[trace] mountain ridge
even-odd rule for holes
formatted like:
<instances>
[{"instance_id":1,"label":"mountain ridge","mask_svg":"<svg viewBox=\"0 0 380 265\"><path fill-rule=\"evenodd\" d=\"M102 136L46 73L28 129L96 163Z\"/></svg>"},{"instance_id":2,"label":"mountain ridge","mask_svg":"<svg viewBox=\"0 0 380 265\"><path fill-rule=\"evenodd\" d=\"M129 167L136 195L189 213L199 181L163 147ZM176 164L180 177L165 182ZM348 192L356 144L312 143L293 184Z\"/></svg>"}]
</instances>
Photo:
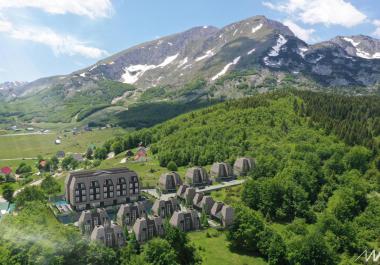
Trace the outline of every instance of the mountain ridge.
<instances>
[{"instance_id":1,"label":"mountain ridge","mask_svg":"<svg viewBox=\"0 0 380 265\"><path fill-rule=\"evenodd\" d=\"M136 45L103 59L88 67L75 71L70 74L43 78L20 86L22 92L12 97L3 97L3 100L11 101L12 109L17 113L17 105L23 105L25 100L35 105L29 98L38 96L59 104L84 93L90 97L101 93L116 96L112 100L101 101L96 104L117 105L126 109L133 104L157 102L179 101L190 102L196 100L214 100L241 97L274 89L285 80L292 80L291 85L313 90L341 90L351 94L364 93L378 93L380 81L380 40L363 35L353 36L338 36L330 40L314 44L309 44L296 37L290 29L281 23L262 16L254 16L220 28L211 26L195 27L188 30ZM104 92L104 82L118 88L117 93ZM76 106L77 113L90 106ZM128 89L123 85L129 85Z\"/></svg>"}]
</instances>

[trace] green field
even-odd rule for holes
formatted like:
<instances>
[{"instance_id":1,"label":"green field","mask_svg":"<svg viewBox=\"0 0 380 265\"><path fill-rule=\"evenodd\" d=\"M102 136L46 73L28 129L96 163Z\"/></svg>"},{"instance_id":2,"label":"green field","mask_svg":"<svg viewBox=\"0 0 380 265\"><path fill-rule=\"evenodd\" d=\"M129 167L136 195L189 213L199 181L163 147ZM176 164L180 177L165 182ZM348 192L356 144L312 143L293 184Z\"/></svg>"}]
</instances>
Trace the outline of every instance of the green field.
<instances>
[{"instance_id":1,"label":"green field","mask_svg":"<svg viewBox=\"0 0 380 265\"><path fill-rule=\"evenodd\" d=\"M84 153L90 144L101 145L104 141L104 140L118 135L122 135L125 131L122 129L107 129L103 130L96 130L89 132L83 132L77 135L73 135L72 133L59 133L31 135L6 135L0 136L0 161L3 159L12 159L35 158L39 155L46 156L50 156L55 155L57 151L63 150L67 153L79 152ZM62 137L62 144L56 146L55 141L59 136Z\"/></svg>"},{"instance_id":2,"label":"green field","mask_svg":"<svg viewBox=\"0 0 380 265\"><path fill-rule=\"evenodd\" d=\"M191 240L200 251L201 255L203 259L203 264L212 265L227 264L232 265L263 265L268 264L261 258L255 257L247 255L240 253L235 253L230 250L228 241L227 241L225 232L219 232L213 229L210 229L202 231L190 233L188 234ZM212 236L208 238L207 234Z\"/></svg>"},{"instance_id":3,"label":"green field","mask_svg":"<svg viewBox=\"0 0 380 265\"><path fill-rule=\"evenodd\" d=\"M128 161L122 164L119 162L124 158L125 152L114 157L114 158L102 161L101 165L97 168L104 169L118 167L126 167L136 172L139 176L144 188L151 187L155 187L158 182L160 175L168 171L168 169L160 166L158 160L149 153L148 156L149 158L147 162L140 162ZM184 167L180 167L177 172L180 174L181 178L183 178L185 174L186 168Z\"/></svg>"}]
</instances>

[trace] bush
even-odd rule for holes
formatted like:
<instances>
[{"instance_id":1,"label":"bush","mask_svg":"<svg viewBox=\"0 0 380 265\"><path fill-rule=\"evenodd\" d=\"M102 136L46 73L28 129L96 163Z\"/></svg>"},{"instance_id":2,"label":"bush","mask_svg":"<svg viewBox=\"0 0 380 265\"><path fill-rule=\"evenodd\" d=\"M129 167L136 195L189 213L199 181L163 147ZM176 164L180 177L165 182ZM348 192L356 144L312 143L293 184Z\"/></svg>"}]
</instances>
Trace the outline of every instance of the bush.
<instances>
[{"instance_id":1,"label":"bush","mask_svg":"<svg viewBox=\"0 0 380 265\"><path fill-rule=\"evenodd\" d=\"M174 161L170 161L167 166L167 169L171 171L177 171L178 169L177 165Z\"/></svg>"}]
</instances>

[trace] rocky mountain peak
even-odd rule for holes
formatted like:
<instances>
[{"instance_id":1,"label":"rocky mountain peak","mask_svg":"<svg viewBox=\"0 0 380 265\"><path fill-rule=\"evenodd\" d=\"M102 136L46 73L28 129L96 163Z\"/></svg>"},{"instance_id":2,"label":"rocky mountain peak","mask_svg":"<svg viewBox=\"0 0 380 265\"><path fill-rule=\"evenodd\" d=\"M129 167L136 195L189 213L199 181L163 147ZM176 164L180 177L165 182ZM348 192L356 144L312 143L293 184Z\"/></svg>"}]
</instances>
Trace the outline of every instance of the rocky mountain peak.
<instances>
[{"instance_id":1,"label":"rocky mountain peak","mask_svg":"<svg viewBox=\"0 0 380 265\"><path fill-rule=\"evenodd\" d=\"M339 36L330 41L338 45L346 51L350 56L354 56L359 57L366 59L380 59L380 40L368 36L362 35L356 35L352 36Z\"/></svg>"}]
</instances>

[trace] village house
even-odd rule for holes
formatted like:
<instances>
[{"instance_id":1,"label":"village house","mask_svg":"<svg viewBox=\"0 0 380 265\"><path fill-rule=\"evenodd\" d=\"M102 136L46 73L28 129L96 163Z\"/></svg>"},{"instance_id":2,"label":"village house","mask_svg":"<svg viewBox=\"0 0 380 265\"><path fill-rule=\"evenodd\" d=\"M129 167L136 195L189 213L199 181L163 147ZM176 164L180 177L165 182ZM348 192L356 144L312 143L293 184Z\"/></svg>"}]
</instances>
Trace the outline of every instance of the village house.
<instances>
[{"instance_id":1,"label":"village house","mask_svg":"<svg viewBox=\"0 0 380 265\"><path fill-rule=\"evenodd\" d=\"M210 172L211 177L212 177L217 181L219 182L233 179L234 177L233 171L231 166L229 164L222 162L217 162L212 165Z\"/></svg>"},{"instance_id":2,"label":"village house","mask_svg":"<svg viewBox=\"0 0 380 265\"><path fill-rule=\"evenodd\" d=\"M194 167L188 169L185 176L186 182L189 186L198 187L203 187L207 185L211 184L209 177L206 170L204 168L200 167Z\"/></svg>"},{"instance_id":3,"label":"village house","mask_svg":"<svg viewBox=\"0 0 380 265\"><path fill-rule=\"evenodd\" d=\"M114 168L116 169L97 170L81 171L71 172L65 181L65 193L66 201L72 206L74 210L80 210L92 208L102 207L120 204L138 201L140 198L140 185L138 175L127 168Z\"/></svg>"},{"instance_id":4,"label":"village house","mask_svg":"<svg viewBox=\"0 0 380 265\"><path fill-rule=\"evenodd\" d=\"M181 185L178 190L176 194L179 199L185 202L185 204L190 205L192 205L194 197L195 197L196 192L195 188L187 186L188 185Z\"/></svg>"},{"instance_id":5,"label":"village house","mask_svg":"<svg viewBox=\"0 0 380 265\"><path fill-rule=\"evenodd\" d=\"M205 214L210 215L211 211L212 208L215 202L211 196L206 196L202 193L197 193L194 198L193 201L193 207L198 210L205 213Z\"/></svg>"},{"instance_id":6,"label":"village house","mask_svg":"<svg viewBox=\"0 0 380 265\"><path fill-rule=\"evenodd\" d=\"M117 223L123 226L132 227L138 218L147 217L147 210L146 203L141 201L137 202L131 203L121 205L118 211L117 216Z\"/></svg>"},{"instance_id":7,"label":"village house","mask_svg":"<svg viewBox=\"0 0 380 265\"><path fill-rule=\"evenodd\" d=\"M174 212L181 209L180 205L177 199L175 198L170 198L167 200L157 199L153 205L152 209L152 213L163 218L163 219L168 218L170 218Z\"/></svg>"},{"instance_id":8,"label":"village house","mask_svg":"<svg viewBox=\"0 0 380 265\"><path fill-rule=\"evenodd\" d=\"M170 224L175 227L176 227L183 232L187 232L191 231L198 230L201 228L199 215L197 211L192 209L190 209L186 211L178 211L174 212L170 220Z\"/></svg>"},{"instance_id":9,"label":"village house","mask_svg":"<svg viewBox=\"0 0 380 265\"><path fill-rule=\"evenodd\" d=\"M234 209L230 206L223 204L225 203L219 202L215 202L211 210L211 212L210 214L213 219L219 221L223 227L227 227L233 224L234 218Z\"/></svg>"},{"instance_id":10,"label":"village house","mask_svg":"<svg viewBox=\"0 0 380 265\"><path fill-rule=\"evenodd\" d=\"M168 172L170 173L165 173L160 176L159 182L159 186L160 190L164 193L176 192L177 188L181 185L182 185L182 181L180 178L179 174L175 172Z\"/></svg>"},{"instance_id":11,"label":"village house","mask_svg":"<svg viewBox=\"0 0 380 265\"><path fill-rule=\"evenodd\" d=\"M133 226L133 231L136 237L136 240L140 243L146 242L154 237L163 236L165 232L162 218L159 216L155 216L151 217L146 217L138 218Z\"/></svg>"},{"instance_id":12,"label":"village house","mask_svg":"<svg viewBox=\"0 0 380 265\"><path fill-rule=\"evenodd\" d=\"M102 226L106 227L111 225L111 221L105 209L103 208L99 208L91 211L89 210L82 211L78 221L78 226L81 231L84 235L90 236L94 228L99 225L104 225Z\"/></svg>"},{"instance_id":13,"label":"village house","mask_svg":"<svg viewBox=\"0 0 380 265\"><path fill-rule=\"evenodd\" d=\"M125 238L123 232L122 227L118 225L112 223L111 225L107 226L99 225L95 226L95 227L92 232L90 238L93 241L97 241L103 243L105 246L110 247L120 247L124 245L125 243Z\"/></svg>"},{"instance_id":14,"label":"village house","mask_svg":"<svg viewBox=\"0 0 380 265\"><path fill-rule=\"evenodd\" d=\"M7 177L5 176L10 176L12 173L12 169L9 167L2 167L0 170L0 176Z\"/></svg>"},{"instance_id":15,"label":"village house","mask_svg":"<svg viewBox=\"0 0 380 265\"><path fill-rule=\"evenodd\" d=\"M254 165L254 160L251 158L246 157L243 157L239 158L235 161L233 169L234 170L234 174L238 176L246 176L253 168L255 164Z\"/></svg>"}]
</instances>

